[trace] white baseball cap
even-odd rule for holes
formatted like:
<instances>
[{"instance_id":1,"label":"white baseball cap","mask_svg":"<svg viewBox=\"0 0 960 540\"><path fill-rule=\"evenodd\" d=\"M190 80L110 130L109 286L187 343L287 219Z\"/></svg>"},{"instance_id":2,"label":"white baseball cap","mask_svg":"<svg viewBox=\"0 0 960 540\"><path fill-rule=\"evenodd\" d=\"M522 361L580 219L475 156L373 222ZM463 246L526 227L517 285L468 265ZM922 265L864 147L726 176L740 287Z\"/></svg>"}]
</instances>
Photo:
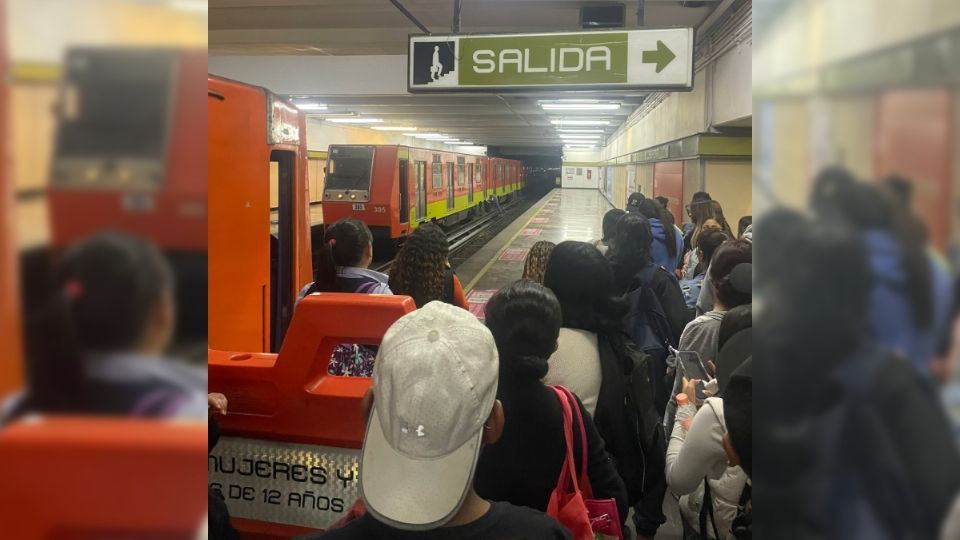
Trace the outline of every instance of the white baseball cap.
<instances>
[{"instance_id":1,"label":"white baseball cap","mask_svg":"<svg viewBox=\"0 0 960 540\"><path fill-rule=\"evenodd\" d=\"M498 355L492 334L475 316L463 309L442 302L434 301L396 321L385 333L376 358L373 377L374 403L366 429L360 466L360 490L367 510L380 521L397 528L412 530L426 530L442 526L457 513L471 487L475 466L482 444L483 427L495 403L498 378Z\"/></svg>"}]
</instances>

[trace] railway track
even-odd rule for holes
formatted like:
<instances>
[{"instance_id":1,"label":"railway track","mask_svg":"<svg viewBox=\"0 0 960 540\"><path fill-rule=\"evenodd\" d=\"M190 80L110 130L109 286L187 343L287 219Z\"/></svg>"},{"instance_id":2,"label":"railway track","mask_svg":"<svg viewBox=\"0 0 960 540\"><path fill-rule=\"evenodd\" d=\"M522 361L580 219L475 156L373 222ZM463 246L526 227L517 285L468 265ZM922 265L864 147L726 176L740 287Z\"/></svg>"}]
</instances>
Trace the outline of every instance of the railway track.
<instances>
[{"instance_id":1,"label":"railway track","mask_svg":"<svg viewBox=\"0 0 960 540\"><path fill-rule=\"evenodd\" d=\"M509 211L527 201L522 196L502 205L499 212L494 211L447 232L449 247L449 256L452 260L456 254L469 245L471 241L490 229L499 225L504 221L508 223L514 218ZM371 267L375 271L387 273L394 260L384 262L375 262Z\"/></svg>"}]
</instances>

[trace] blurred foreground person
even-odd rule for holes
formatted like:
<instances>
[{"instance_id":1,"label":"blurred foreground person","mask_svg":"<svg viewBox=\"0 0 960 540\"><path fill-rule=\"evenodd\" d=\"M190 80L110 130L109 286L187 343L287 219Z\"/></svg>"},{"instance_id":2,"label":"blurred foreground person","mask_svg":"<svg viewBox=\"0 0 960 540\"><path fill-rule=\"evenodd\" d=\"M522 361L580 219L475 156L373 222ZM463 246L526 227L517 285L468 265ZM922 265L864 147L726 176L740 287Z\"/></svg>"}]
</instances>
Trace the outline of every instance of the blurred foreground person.
<instances>
[{"instance_id":1,"label":"blurred foreground person","mask_svg":"<svg viewBox=\"0 0 960 540\"><path fill-rule=\"evenodd\" d=\"M498 382L498 354L492 334L471 313L436 300L399 319L385 332L375 366L373 386L363 401L363 415L367 422L360 465L360 489L367 513L343 527L303 538L346 539L504 539L521 538L558 539L571 537L560 524L538 511L501 502L490 502L478 496L473 488L475 465L483 445L496 443L504 429L503 407L496 397Z\"/></svg>"},{"instance_id":2,"label":"blurred foreground person","mask_svg":"<svg viewBox=\"0 0 960 540\"><path fill-rule=\"evenodd\" d=\"M51 299L27 320L27 390L4 407L7 418L30 412L116 415L164 418L174 417L207 418L206 373L164 357L175 328L174 282L168 263L152 244L138 237L118 232L103 232L95 235L67 249L58 260L53 274L56 292Z\"/></svg>"},{"instance_id":3,"label":"blurred foreground person","mask_svg":"<svg viewBox=\"0 0 960 540\"><path fill-rule=\"evenodd\" d=\"M872 339L869 314L873 286L867 242L848 226L827 220L812 221L789 210L773 210L762 218L757 239L758 333L753 342L753 374L761 381L758 416L765 425L755 445L761 449L756 499L765 507L757 514L758 538L818 538L839 539L934 538L960 485L960 458L943 410L926 381L902 358Z\"/></svg>"},{"instance_id":4,"label":"blurred foreground person","mask_svg":"<svg viewBox=\"0 0 960 540\"><path fill-rule=\"evenodd\" d=\"M873 339L886 348L907 358L922 375L930 377L933 359L944 341L952 298L949 274L931 257L926 248L926 233L918 220L911 219L910 212L877 186L856 180L847 171L840 169L827 169L817 177L811 198L811 206L819 217L837 222L849 228L861 239L867 250L868 271L871 278L870 305L867 315Z\"/></svg>"}]
</instances>

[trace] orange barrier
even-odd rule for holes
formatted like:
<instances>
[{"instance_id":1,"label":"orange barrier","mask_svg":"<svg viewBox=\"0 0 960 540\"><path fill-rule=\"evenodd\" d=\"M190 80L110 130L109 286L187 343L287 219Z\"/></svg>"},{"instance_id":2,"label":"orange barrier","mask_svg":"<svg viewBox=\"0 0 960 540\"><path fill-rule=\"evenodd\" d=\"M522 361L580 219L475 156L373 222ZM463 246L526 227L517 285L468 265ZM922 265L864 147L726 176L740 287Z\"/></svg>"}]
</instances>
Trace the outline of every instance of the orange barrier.
<instances>
[{"instance_id":1,"label":"orange barrier","mask_svg":"<svg viewBox=\"0 0 960 540\"><path fill-rule=\"evenodd\" d=\"M4 479L0 493L0 520L5 538L24 540L45 539L74 540L136 538L140 539L189 540L196 538L206 514L206 493L198 487L205 473L202 460L208 427L202 422L164 422L120 419L48 417L18 421L0 431L0 478Z\"/></svg>"},{"instance_id":2,"label":"orange barrier","mask_svg":"<svg viewBox=\"0 0 960 540\"><path fill-rule=\"evenodd\" d=\"M325 293L305 297L297 307L279 354L209 351L209 390L227 395L230 413L221 419L222 438L208 460L209 483L223 491L235 526L245 538L286 538L311 530L322 529L344 516L358 496L358 449L362 446L364 422L359 413L359 403L372 381L368 378L331 376L326 373L333 348L340 343L378 344L391 323L416 308L411 297Z\"/></svg>"}]
</instances>

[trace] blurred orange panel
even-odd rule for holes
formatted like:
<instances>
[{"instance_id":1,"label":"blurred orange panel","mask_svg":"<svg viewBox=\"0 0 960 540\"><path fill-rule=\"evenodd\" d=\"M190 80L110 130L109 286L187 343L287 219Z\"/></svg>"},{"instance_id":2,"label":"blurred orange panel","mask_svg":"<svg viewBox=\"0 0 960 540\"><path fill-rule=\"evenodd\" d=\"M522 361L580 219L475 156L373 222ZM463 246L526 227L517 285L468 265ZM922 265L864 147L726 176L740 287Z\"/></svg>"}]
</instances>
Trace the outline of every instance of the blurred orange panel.
<instances>
[{"instance_id":1,"label":"blurred orange panel","mask_svg":"<svg viewBox=\"0 0 960 540\"><path fill-rule=\"evenodd\" d=\"M914 182L913 208L926 224L932 244L945 251L949 240L952 166L953 128L953 96L948 88L889 91L880 96L877 103L877 128L875 132L875 176L880 179L890 174L901 175Z\"/></svg>"}]
</instances>

